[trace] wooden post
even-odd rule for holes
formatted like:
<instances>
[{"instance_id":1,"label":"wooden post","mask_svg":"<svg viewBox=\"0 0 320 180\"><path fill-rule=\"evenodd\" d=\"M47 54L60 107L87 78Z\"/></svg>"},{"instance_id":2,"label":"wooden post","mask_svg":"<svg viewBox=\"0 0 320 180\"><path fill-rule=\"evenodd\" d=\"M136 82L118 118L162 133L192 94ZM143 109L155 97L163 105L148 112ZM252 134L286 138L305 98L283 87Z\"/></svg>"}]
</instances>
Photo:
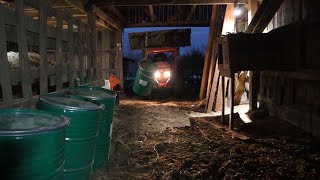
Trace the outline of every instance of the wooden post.
<instances>
[{"instance_id":1,"label":"wooden post","mask_svg":"<svg viewBox=\"0 0 320 180\"><path fill-rule=\"evenodd\" d=\"M225 77L221 76L220 75L221 81L221 88L222 102L222 113L221 120L222 124L224 122L225 108Z\"/></svg>"},{"instance_id":2,"label":"wooden post","mask_svg":"<svg viewBox=\"0 0 320 180\"><path fill-rule=\"evenodd\" d=\"M234 72L231 72L231 75L229 89L229 93L230 107L229 122L229 129L232 130L233 128L233 121L234 105L234 97L235 77L234 78L235 74Z\"/></svg>"},{"instance_id":3,"label":"wooden post","mask_svg":"<svg viewBox=\"0 0 320 180\"><path fill-rule=\"evenodd\" d=\"M94 55L92 44L92 26L94 26L95 25L93 21L93 11L92 13L91 11L87 13L88 23L86 30L87 38L86 40L87 44L88 51L87 58L87 65L88 77L90 84L93 80L93 68L92 70L93 64L93 53Z\"/></svg>"},{"instance_id":4,"label":"wooden post","mask_svg":"<svg viewBox=\"0 0 320 180\"><path fill-rule=\"evenodd\" d=\"M48 90L48 85L47 66L47 54L46 50L47 44L46 46L47 34L47 6L45 2L43 1L39 1L39 22L40 28L39 42L40 62L40 95L44 95L47 94Z\"/></svg>"},{"instance_id":5,"label":"wooden post","mask_svg":"<svg viewBox=\"0 0 320 180\"><path fill-rule=\"evenodd\" d=\"M73 33L73 27L72 16L70 15L68 19L68 57L69 65L68 72L69 72L68 76L69 82L69 86L74 86L75 67L74 50Z\"/></svg>"},{"instance_id":6,"label":"wooden post","mask_svg":"<svg viewBox=\"0 0 320 180\"><path fill-rule=\"evenodd\" d=\"M258 0L248 0L248 23L249 25L258 8Z\"/></svg>"},{"instance_id":7,"label":"wooden post","mask_svg":"<svg viewBox=\"0 0 320 180\"><path fill-rule=\"evenodd\" d=\"M32 92L30 76L30 68L28 54L26 33L24 16L24 1L20 0L19 1L15 1L15 6L17 22L17 35L18 45L19 55L20 67L22 76L22 90L23 96L24 98L28 98L32 97Z\"/></svg>"},{"instance_id":8,"label":"wooden post","mask_svg":"<svg viewBox=\"0 0 320 180\"><path fill-rule=\"evenodd\" d=\"M123 63L122 46L122 31L118 31L116 32L117 38L117 44L116 42L117 48L116 46L117 50L118 58L117 57L118 65L118 76L120 81L120 85L123 89L123 83L124 85L123 78Z\"/></svg>"},{"instance_id":9,"label":"wooden post","mask_svg":"<svg viewBox=\"0 0 320 180\"><path fill-rule=\"evenodd\" d=\"M83 84L84 74L85 74L84 69L85 71L84 62L84 43L83 45L84 41L83 39L85 34L83 31L83 25L81 21L79 19L77 23L78 29L78 37L79 43L78 52L79 68L79 73L80 83Z\"/></svg>"},{"instance_id":10,"label":"wooden post","mask_svg":"<svg viewBox=\"0 0 320 180\"><path fill-rule=\"evenodd\" d=\"M213 79L212 85L210 91L210 95L207 97L210 97L207 104L208 108L207 106L207 113L211 113L212 111L213 106L217 98L216 99L217 92L219 85L219 79L220 73L218 69L218 61L214 62L216 63L215 68Z\"/></svg>"},{"instance_id":11,"label":"wooden post","mask_svg":"<svg viewBox=\"0 0 320 180\"><path fill-rule=\"evenodd\" d=\"M209 97L211 88L212 86L212 82L211 82L213 78L215 71L216 68L215 67L216 63L215 62L216 59L215 52L216 45L215 44L212 46L212 50L211 53L212 53L210 61L210 67L209 69L208 80L206 93L206 97ZM215 41L212 43L216 43Z\"/></svg>"},{"instance_id":12,"label":"wooden post","mask_svg":"<svg viewBox=\"0 0 320 180\"><path fill-rule=\"evenodd\" d=\"M62 34L63 30L62 21L62 17L61 12L57 12L56 21L57 21L56 26L57 31L56 40L56 91L60 91L62 88L63 83L62 80L63 71L62 70L63 66L62 65L62 57L63 59L62 50Z\"/></svg>"},{"instance_id":13,"label":"wooden post","mask_svg":"<svg viewBox=\"0 0 320 180\"><path fill-rule=\"evenodd\" d=\"M100 31L97 31L97 46L96 44L97 50L96 49L97 53L97 58L96 56L97 61L96 63L97 79L100 80L102 79L102 75L101 70L103 54L102 43L102 33L104 32Z\"/></svg>"},{"instance_id":14,"label":"wooden post","mask_svg":"<svg viewBox=\"0 0 320 180\"><path fill-rule=\"evenodd\" d=\"M12 89L11 84L10 76L9 65L7 55L7 41L5 27L5 23L4 21L5 15L2 10L2 8L4 7L0 6L0 52L0 79L1 87L2 91L3 101L5 104L11 104L13 101Z\"/></svg>"},{"instance_id":15,"label":"wooden post","mask_svg":"<svg viewBox=\"0 0 320 180\"><path fill-rule=\"evenodd\" d=\"M261 75L257 72L250 71L249 74L249 110L253 110L257 109L257 95L258 91L257 87L259 82L257 78L257 76L259 76ZM257 0L249 0L248 3L248 24L250 23L256 12L258 8L258 4Z\"/></svg>"},{"instance_id":16,"label":"wooden post","mask_svg":"<svg viewBox=\"0 0 320 180\"><path fill-rule=\"evenodd\" d=\"M105 30L105 42L104 42L106 50L107 50L106 52L105 59L106 57L105 65L105 69L108 71L105 71L105 76L103 76L107 79L109 79L110 69L110 51L109 51L111 47L111 41L110 43L111 38L110 36L110 32L109 30Z\"/></svg>"},{"instance_id":17,"label":"wooden post","mask_svg":"<svg viewBox=\"0 0 320 180\"><path fill-rule=\"evenodd\" d=\"M202 78L201 84L199 97L200 99L204 99L205 97L208 83L208 79L210 64L211 57L212 53L212 49L214 37L214 29L216 18L217 6L213 5L212 10L211 18L210 23L210 27L208 40L208 44L205 57L204 65L203 69Z\"/></svg>"},{"instance_id":18,"label":"wooden post","mask_svg":"<svg viewBox=\"0 0 320 180\"><path fill-rule=\"evenodd\" d=\"M98 75L99 65L97 57L97 30L95 22L96 22L96 15L94 11L92 15L91 30L91 45L92 57L91 55L92 61L93 80L99 80L100 77Z\"/></svg>"}]
</instances>

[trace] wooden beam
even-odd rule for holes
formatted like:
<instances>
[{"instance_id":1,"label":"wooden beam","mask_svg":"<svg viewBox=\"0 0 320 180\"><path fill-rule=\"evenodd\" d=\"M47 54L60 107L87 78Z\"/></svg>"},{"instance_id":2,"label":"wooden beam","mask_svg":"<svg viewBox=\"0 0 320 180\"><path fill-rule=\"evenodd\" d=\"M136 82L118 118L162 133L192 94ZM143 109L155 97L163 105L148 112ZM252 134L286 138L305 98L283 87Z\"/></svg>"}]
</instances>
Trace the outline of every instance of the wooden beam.
<instances>
[{"instance_id":1,"label":"wooden beam","mask_svg":"<svg viewBox=\"0 0 320 180\"><path fill-rule=\"evenodd\" d=\"M212 10L210 24L210 28L209 32L208 43L205 58L203 70L201 84L199 98L200 100L205 98L206 94L207 86L208 82L208 78L210 65L210 61L212 53L212 48L214 40L214 38L218 38L214 36L214 28L216 20L217 10L218 9L216 5L213 5Z\"/></svg>"},{"instance_id":2,"label":"wooden beam","mask_svg":"<svg viewBox=\"0 0 320 180\"><path fill-rule=\"evenodd\" d=\"M4 18L5 18L5 14L2 13L2 7L0 7L0 34L2 34L0 37L0 65L1 63L0 70L0 81L2 93L3 101L6 104L11 104L13 101L12 89L11 84L10 76L8 59L7 54L7 40L6 36Z\"/></svg>"},{"instance_id":3,"label":"wooden beam","mask_svg":"<svg viewBox=\"0 0 320 180\"><path fill-rule=\"evenodd\" d=\"M233 118L234 108L234 98L235 92L234 94L235 88L235 73L231 72L231 77L229 83L230 81L229 86L229 102L230 106L229 123L229 129L232 130L233 128L233 124L234 116Z\"/></svg>"},{"instance_id":4,"label":"wooden beam","mask_svg":"<svg viewBox=\"0 0 320 180\"><path fill-rule=\"evenodd\" d=\"M91 2L100 6L133 6L152 5L200 5L211 5L228 4L232 4L236 3L243 4L247 4L248 0L173 0L124 0L112 0L104 1L96 0L92 0Z\"/></svg>"},{"instance_id":5,"label":"wooden beam","mask_svg":"<svg viewBox=\"0 0 320 180\"><path fill-rule=\"evenodd\" d=\"M45 2L44 1L40 1L39 6L39 22L40 20L39 26L40 24L39 33L40 31L39 39L39 43L40 63L40 69L39 67L40 73L40 95L44 95L48 93L48 82L47 63L47 51L46 53L47 45L47 6Z\"/></svg>"},{"instance_id":6,"label":"wooden beam","mask_svg":"<svg viewBox=\"0 0 320 180\"><path fill-rule=\"evenodd\" d=\"M254 71L249 71L249 106L249 110L253 110L257 109L257 95L256 97L257 92L256 88L253 87L258 85L257 84L257 83L253 77L259 75L259 74L252 72ZM258 8L258 4L257 0L249 0L248 3L248 23L250 24L254 16L255 15Z\"/></svg>"},{"instance_id":7,"label":"wooden beam","mask_svg":"<svg viewBox=\"0 0 320 180\"><path fill-rule=\"evenodd\" d=\"M264 31L264 30L272 19L277 11L280 7L284 0L273 1L271 0L263 0L257 11L253 17L246 31L248 33L260 33ZM249 109L252 110L257 109L257 96L259 89L259 85L260 81L259 80L260 76L259 72L250 72L249 75L250 80L249 89ZM252 14L254 14L255 6L254 2L250 2L250 6L248 6L252 9L248 11Z\"/></svg>"},{"instance_id":8,"label":"wooden beam","mask_svg":"<svg viewBox=\"0 0 320 180\"><path fill-rule=\"evenodd\" d=\"M115 60L118 61L118 69L120 84L121 88L125 87L122 85L124 85L123 78L123 64L122 47L122 31L117 31L116 33L117 39L116 41L117 55L118 53L117 57L119 57Z\"/></svg>"},{"instance_id":9,"label":"wooden beam","mask_svg":"<svg viewBox=\"0 0 320 180\"><path fill-rule=\"evenodd\" d=\"M258 8L258 0L248 0L248 21L249 25L250 23L252 20L252 19L254 16Z\"/></svg>"},{"instance_id":10,"label":"wooden beam","mask_svg":"<svg viewBox=\"0 0 320 180\"><path fill-rule=\"evenodd\" d=\"M120 20L121 20L122 24L125 24L127 21L126 17L122 14L118 8L114 6L110 6L109 9L116 15L117 15Z\"/></svg>"},{"instance_id":11,"label":"wooden beam","mask_svg":"<svg viewBox=\"0 0 320 180\"><path fill-rule=\"evenodd\" d=\"M94 54L93 43L93 36L92 38L93 32L93 26L95 25L94 21L95 17L94 19L95 14L92 12L88 12L88 24L86 33L88 38L86 39L87 43L88 53L87 58L87 62L88 76L89 82L92 82L94 78L93 75L93 64L95 59Z\"/></svg>"},{"instance_id":12,"label":"wooden beam","mask_svg":"<svg viewBox=\"0 0 320 180\"><path fill-rule=\"evenodd\" d=\"M180 18L179 17L184 13L185 9L183 7L179 6L177 7L178 11L169 19L168 20L169 22L180 21Z\"/></svg>"},{"instance_id":13,"label":"wooden beam","mask_svg":"<svg viewBox=\"0 0 320 180\"><path fill-rule=\"evenodd\" d=\"M216 61L215 67L211 66L212 68L216 68L215 69L213 72L214 74L211 87L209 96L208 96L209 98L207 104L207 113L211 113L212 111L213 106L215 103L217 95L219 84L219 78L220 74L218 68L218 61ZM212 65L214 62L213 60Z\"/></svg>"},{"instance_id":14,"label":"wooden beam","mask_svg":"<svg viewBox=\"0 0 320 180\"><path fill-rule=\"evenodd\" d=\"M221 120L219 120L223 123L224 122L225 112L225 88L226 90L225 85L225 77L219 75L219 76L221 79L221 94L222 104L221 102L222 106L222 110L221 108L222 113Z\"/></svg>"},{"instance_id":15,"label":"wooden beam","mask_svg":"<svg viewBox=\"0 0 320 180\"><path fill-rule=\"evenodd\" d=\"M276 0L278 1L270 0L263 0L257 11L252 19L251 23L250 23L246 32L249 33L262 33L272 19L284 0Z\"/></svg>"},{"instance_id":16,"label":"wooden beam","mask_svg":"<svg viewBox=\"0 0 320 180\"><path fill-rule=\"evenodd\" d=\"M189 118L194 121L198 121L200 123L207 124L214 128L215 129L232 137L238 139L246 141L251 139L250 137L240 133L241 132L239 132L232 130L225 129L225 127L221 125L214 123L214 121L209 121L204 118L200 117L196 117L198 118Z\"/></svg>"},{"instance_id":17,"label":"wooden beam","mask_svg":"<svg viewBox=\"0 0 320 180\"><path fill-rule=\"evenodd\" d=\"M207 27L210 25L210 21L208 20L200 20L196 21L183 21L165 22L157 22L159 21L154 22L136 23L129 23L125 25L125 28L142 27L171 27L169 26L174 27L192 26L197 27Z\"/></svg>"},{"instance_id":18,"label":"wooden beam","mask_svg":"<svg viewBox=\"0 0 320 180\"><path fill-rule=\"evenodd\" d=\"M56 43L56 55L55 53L56 59L56 91L58 91L62 90L63 85L62 78L62 72L63 64L62 66L63 61L62 46L62 34L63 30L62 23L62 14L59 12L58 11L56 18L57 22L56 26L57 30Z\"/></svg>"},{"instance_id":19,"label":"wooden beam","mask_svg":"<svg viewBox=\"0 0 320 180\"><path fill-rule=\"evenodd\" d=\"M26 24L24 20L24 2L22 1L15 1L15 6L16 12L15 10L16 15L17 29L17 35L18 43L19 57L21 73L22 74L24 75L22 79L22 88L23 98L28 98L32 97L32 93L31 82L29 72L30 72L30 68L28 56L27 38L26 35Z\"/></svg>"},{"instance_id":20,"label":"wooden beam","mask_svg":"<svg viewBox=\"0 0 320 180\"><path fill-rule=\"evenodd\" d=\"M84 77L85 73L84 60L85 62L84 55L84 38L85 36L83 24L80 20L76 22L78 27L78 29L77 38L79 43L77 43L78 47L78 53L79 69L79 73L80 83L83 84Z\"/></svg>"},{"instance_id":21,"label":"wooden beam","mask_svg":"<svg viewBox=\"0 0 320 180\"><path fill-rule=\"evenodd\" d=\"M190 13L187 18L186 21L190 21L192 17L193 16L196 9L197 5L192 5L192 7Z\"/></svg>"},{"instance_id":22,"label":"wooden beam","mask_svg":"<svg viewBox=\"0 0 320 180\"><path fill-rule=\"evenodd\" d=\"M122 30L122 27L116 22L111 18L105 14L102 10L94 5L91 7L94 9L92 10L96 12L96 15L108 23L113 27L118 30ZM76 0L65 0L68 4L78 9L83 13L87 13L86 12L84 9L84 3L83 5L82 1Z\"/></svg>"},{"instance_id":23,"label":"wooden beam","mask_svg":"<svg viewBox=\"0 0 320 180\"><path fill-rule=\"evenodd\" d=\"M155 22L155 17L154 10L152 5L150 5L148 6L150 13L150 17L152 22Z\"/></svg>"},{"instance_id":24,"label":"wooden beam","mask_svg":"<svg viewBox=\"0 0 320 180\"><path fill-rule=\"evenodd\" d=\"M74 45L74 41L73 36L74 38L73 31L73 25L74 25L72 21L70 19L68 22L68 32L69 36L68 43L68 62L69 60L68 67L69 72L68 76L69 82L69 86L74 86L75 72L75 62L74 51L75 53Z\"/></svg>"}]
</instances>

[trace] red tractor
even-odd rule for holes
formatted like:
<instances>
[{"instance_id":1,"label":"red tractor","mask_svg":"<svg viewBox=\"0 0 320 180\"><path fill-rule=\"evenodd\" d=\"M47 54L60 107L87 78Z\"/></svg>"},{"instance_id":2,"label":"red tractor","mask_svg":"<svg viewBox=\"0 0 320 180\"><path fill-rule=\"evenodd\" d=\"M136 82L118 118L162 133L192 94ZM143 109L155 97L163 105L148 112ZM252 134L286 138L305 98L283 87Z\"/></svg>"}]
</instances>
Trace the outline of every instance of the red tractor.
<instances>
[{"instance_id":1,"label":"red tractor","mask_svg":"<svg viewBox=\"0 0 320 180\"><path fill-rule=\"evenodd\" d=\"M156 71L154 75L155 81L155 86L160 88L163 87L171 87L173 86L175 82L176 68L176 58L179 51L179 48L150 48L146 50L146 54L147 58L156 64L158 68L157 73Z\"/></svg>"}]
</instances>

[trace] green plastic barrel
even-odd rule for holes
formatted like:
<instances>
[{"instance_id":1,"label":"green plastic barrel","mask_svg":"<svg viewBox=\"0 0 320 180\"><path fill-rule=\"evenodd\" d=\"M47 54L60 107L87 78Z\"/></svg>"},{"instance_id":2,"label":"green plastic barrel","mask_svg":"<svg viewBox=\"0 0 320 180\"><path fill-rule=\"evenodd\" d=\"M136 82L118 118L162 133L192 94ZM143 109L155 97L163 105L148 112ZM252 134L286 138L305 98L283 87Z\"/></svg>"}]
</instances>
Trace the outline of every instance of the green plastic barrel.
<instances>
[{"instance_id":1,"label":"green plastic barrel","mask_svg":"<svg viewBox=\"0 0 320 180\"><path fill-rule=\"evenodd\" d=\"M94 161L93 165L93 169L96 170L104 166L108 159L109 159L109 155L111 136L112 131L114 110L116 98L116 93L113 91L105 89L99 87L89 86L76 86L68 89L68 93L76 96L80 96L105 105L105 109L103 115L99 124L99 130L97 140L97 144L96 148Z\"/></svg>"},{"instance_id":2,"label":"green plastic barrel","mask_svg":"<svg viewBox=\"0 0 320 180\"><path fill-rule=\"evenodd\" d=\"M138 95L142 96L146 96L151 94L155 78L154 79L154 74L157 70L157 65L153 63L148 61L142 60L143 61L139 61L138 65L139 65L138 71L137 71L135 80L133 86L133 91Z\"/></svg>"},{"instance_id":3,"label":"green plastic barrel","mask_svg":"<svg viewBox=\"0 0 320 180\"><path fill-rule=\"evenodd\" d=\"M96 144L96 139L98 131L98 123L104 109L104 105L99 104L76 97L70 95L59 93L52 93L45 96L41 96L38 104L38 108L44 110L52 112L58 113L69 118L70 120L70 125L66 128L65 145L65 155L64 180L88 180L90 176Z\"/></svg>"},{"instance_id":4,"label":"green plastic barrel","mask_svg":"<svg viewBox=\"0 0 320 180\"><path fill-rule=\"evenodd\" d=\"M59 180L63 178L64 154L64 146L65 128L69 122L67 118L50 113L37 110L8 109L4 110L0 110L0 179L29 180L45 180L50 179L55 180Z\"/></svg>"}]
</instances>

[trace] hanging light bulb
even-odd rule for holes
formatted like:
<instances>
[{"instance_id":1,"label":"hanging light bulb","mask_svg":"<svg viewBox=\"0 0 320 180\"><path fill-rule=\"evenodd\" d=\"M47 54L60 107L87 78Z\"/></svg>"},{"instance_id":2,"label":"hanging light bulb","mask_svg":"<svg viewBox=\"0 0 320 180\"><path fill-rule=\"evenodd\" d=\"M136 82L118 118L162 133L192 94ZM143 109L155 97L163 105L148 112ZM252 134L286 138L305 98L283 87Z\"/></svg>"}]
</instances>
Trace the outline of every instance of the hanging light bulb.
<instances>
[{"instance_id":1,"label":"hanging light bulb","mask_svg":"<svg viewBox=\"0 0 320 180\"><path fill-rule=\"evenodd\" d=\"M234 11L234 16L236 16L236 17L241 15L242 14L242 10L240 8L236 8Z\"/></svg>"}]
</instances>

